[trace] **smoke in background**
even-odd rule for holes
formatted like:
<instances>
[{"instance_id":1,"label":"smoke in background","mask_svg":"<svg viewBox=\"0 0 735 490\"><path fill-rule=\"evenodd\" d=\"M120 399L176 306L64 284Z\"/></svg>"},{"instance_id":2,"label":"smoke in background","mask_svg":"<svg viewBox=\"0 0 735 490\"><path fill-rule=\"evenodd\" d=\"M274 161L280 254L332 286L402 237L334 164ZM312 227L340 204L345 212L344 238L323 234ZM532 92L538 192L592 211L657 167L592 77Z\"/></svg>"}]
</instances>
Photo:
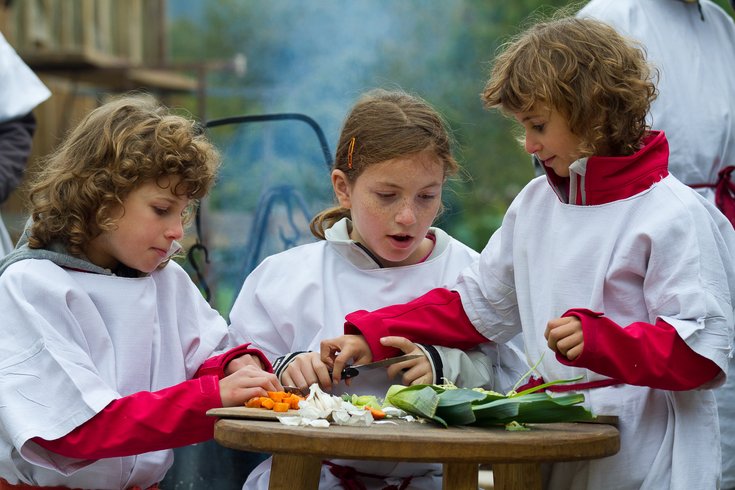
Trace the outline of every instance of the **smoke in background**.
<instances>
[{"instance_id":1,"label":"smoke in background","mask_svg":"<svg viewBox=\"0 0 735 490\"><path fill-rule=\"evenodd\" d=\"M192 0L169 0L172 30L178 28L184 31L172 36L172 55L179 58L225 59L242 52L247 60L247 74L239 79L227 73L210 73L208 79L209 117L231 116L236 109L243 113L302 112L316 119L323 128L332 148L344 115L361 92L374 87L401 88L418 93L440 107L445 96L458 82L444 83L447 78L445 60L449 51L456 47L457 23L462 23L463 2L452 0L435 1L403 0L324 0L314 1L280 0L259 1L243 0L222 0L211 2ZM479 69L474 94L478 93L482 75ZM186 38L186 43L175 43Z\"/></svg>"}]
</instances>

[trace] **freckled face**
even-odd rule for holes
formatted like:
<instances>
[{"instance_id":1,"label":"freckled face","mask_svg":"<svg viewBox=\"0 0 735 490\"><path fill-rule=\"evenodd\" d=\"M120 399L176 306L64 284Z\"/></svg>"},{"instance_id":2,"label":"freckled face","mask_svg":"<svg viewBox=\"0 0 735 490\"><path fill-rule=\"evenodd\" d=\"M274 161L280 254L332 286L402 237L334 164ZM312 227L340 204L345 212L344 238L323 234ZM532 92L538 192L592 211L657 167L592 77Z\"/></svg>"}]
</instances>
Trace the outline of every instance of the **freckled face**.
<instances>
[{"instance_id":1,"label":"freckled face","mask_svg":"<svg viewBox=\"0 0 735 490\"><path fill-rule=\"evenodd\" d=\"M365 246L380 259L383 266L397 266L417 263L429 253L434 243L424 237L436 217L441 204L441 193L444 180L444 165L434 154L427 151L386 161L368 166L354 183L349 183L344 173L339 170L332 171L332 180L340 205L351 210L353 228L350 237Z\"/></svg>"},{"instance_id":2,"label":"freckled face","mask_svg":"<svg viewBox=\"0 0 735 490\"><path fill-rule=\"evenodd\" d=\"M528 153L536 155L543 164L560 177L569 177L569 166L579 158L579 148L581 141L579 137L572 133L564 116L556 110L549 110L545 105L528 112L514 113L515 119L521 123L525 132L525 149Z\"/></svg>"},{"instance_id":3,"label":"freckled face","mask_svg":"<svg viewBox=\"0 0 735 490\"><path fill-rule=\"evenodd\" d=\"M184 196L176 196L172 191L180 179L177 177L161 179L158 183L151 180L142 184L131 192L123 201L122 205L113 217L118 218L115 229L103 232L88 243L85 253L94 264L114 271L121 263L131 268L147 273L154 271L166 258L174 240L180 240L183 235L183 216L190 200Z\"/></svg>"}]
</instances>

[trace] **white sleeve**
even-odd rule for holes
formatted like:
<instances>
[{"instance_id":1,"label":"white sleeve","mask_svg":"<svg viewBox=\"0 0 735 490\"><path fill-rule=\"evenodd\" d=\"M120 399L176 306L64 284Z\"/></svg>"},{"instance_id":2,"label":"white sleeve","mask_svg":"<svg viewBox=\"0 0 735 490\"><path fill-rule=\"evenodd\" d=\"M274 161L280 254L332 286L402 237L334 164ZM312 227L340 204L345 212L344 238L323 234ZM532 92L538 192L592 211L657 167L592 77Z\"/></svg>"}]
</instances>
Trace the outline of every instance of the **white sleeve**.
<instances>
[{"instance_id":1,"label":"white sleeve","mask_svg":"<svg viewBox=\"0 0 735 490\"><path fill-rule=\"evenodd\" d=\"M23 61L0 33L0 88L0 122L8 121L27 114L51 95L50 91Z\"/></svg>"},{"instance_id":2,"label":"white sleeve","mask_svg":"<svg viewBox=\"0 0 735 490\"><path fill-rule=\"evenodd\" d=\"M481 253L480 258L462 272L454 289L459 292L464 309L469 319L478 331L487 338L498 343L505 343L521 332L521 321L514 283L513 242L513 233L516 208L512 204L503 220L501 227L491 237L488 243Z\"/></svg>"}]
</instances>

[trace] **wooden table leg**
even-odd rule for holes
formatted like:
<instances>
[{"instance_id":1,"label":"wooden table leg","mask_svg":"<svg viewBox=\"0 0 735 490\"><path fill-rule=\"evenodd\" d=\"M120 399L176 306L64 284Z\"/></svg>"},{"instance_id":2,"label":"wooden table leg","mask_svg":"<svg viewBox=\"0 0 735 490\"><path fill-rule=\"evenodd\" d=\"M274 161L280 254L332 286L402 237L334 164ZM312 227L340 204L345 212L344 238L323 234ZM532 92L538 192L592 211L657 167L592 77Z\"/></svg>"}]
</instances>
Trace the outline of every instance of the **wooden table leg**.
<instances>
[{"instance_id":1,"label":"wooden table leg","mask_svg":"<svg viewBox=\"0 0 735 490\"><path fill-rule=\"evenodd\" d=\"M278 454L274 454L272 464L270 477L269 490L314 490L318 489L321 470L321 459L305 455Z\"/></svg>"},{"instance_id":2,"label":"wooden table leg","mask_svg":"<svg viewBox=\"0 0 735 490\"><path fill-rule=\"evenodd\" d=\"M541 467L539 463L511 464L502 464L494 463L492 466L494 486L494 490L539 490L542 488L541 477Z\"/></svg>"},{"instance_id":3,"label":"wooden table leg","mask_svg":"<svg viewBox=\"0 0 735 490\"><path fill-rule=\"evenodd\" d=\"M443 489L450 490L477 490L478 486L478 477L479 465L475 463L445 463L443 466Z\"/></svg>"}]
</instances>

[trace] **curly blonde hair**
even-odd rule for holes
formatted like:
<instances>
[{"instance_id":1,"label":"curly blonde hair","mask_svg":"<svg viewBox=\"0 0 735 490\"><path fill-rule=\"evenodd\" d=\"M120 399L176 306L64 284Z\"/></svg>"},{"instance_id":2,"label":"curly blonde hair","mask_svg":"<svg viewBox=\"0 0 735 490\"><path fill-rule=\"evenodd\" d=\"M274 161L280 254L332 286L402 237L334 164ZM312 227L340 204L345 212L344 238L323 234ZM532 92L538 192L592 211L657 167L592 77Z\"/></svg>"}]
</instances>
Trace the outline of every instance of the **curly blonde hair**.
<instances>
[{"instance_id":1,"label":"curly blonde hair","mask_svg":"<svg viewBox=\"0 0 735 490\"><path fill-rule=\"evenodd\" d=\"M580 156L600 155L617 156L630 155L639 149L643 138L649 129L645 121L650 105L657 93L653 78L657 73L647 63L644 50L599 20L565 17L537 23L505 44L494 62L490 78L483 91L482 98L487 108L499 107L506 113L528 112L538 105L557 110L567 119L570 131L581 138Z\"/></svg>"},{"instance_id":2,"label":"curly blonde hair","mask_svg":"<svg viewBox=\"0 0 735 490\"><path fill-rule=\"evenodd\" d=\"M355 104L344 121L337 147L332 170L338 169L344 172L350 183L354 183L368 166L396 158L430 150L443 163L445 178L458 173L460 168L452 153L453 140L441 115L420 97L400 90L373 89L362 95ZM329 208L316 215L310 225L311 232L319 239L325 239L325 230L344 217L351 217L350 210L338 206Z\"/></svg>"},{"instance_id":3,"label":"curly blonde hair","mask_svg":"<svg viewBox=\"0 0 735 490\"><path fill-rule=\"evenodd\" d=\"M29 186L29 197L32 220L29 236L29 248L46 248L52 242L61 242L71 255L82 256L87 243L102 232L114 229L117 223L112 217L129 193L144 183L175 175L180 179L173 193L196 201L205 196L214 182L220 161L219 154L194 121L172 113L152 97L138 94L128 94L112 100L91 111L67 136L61 145L41 163L39 171Z\"/></svg>"}]
</instances>

